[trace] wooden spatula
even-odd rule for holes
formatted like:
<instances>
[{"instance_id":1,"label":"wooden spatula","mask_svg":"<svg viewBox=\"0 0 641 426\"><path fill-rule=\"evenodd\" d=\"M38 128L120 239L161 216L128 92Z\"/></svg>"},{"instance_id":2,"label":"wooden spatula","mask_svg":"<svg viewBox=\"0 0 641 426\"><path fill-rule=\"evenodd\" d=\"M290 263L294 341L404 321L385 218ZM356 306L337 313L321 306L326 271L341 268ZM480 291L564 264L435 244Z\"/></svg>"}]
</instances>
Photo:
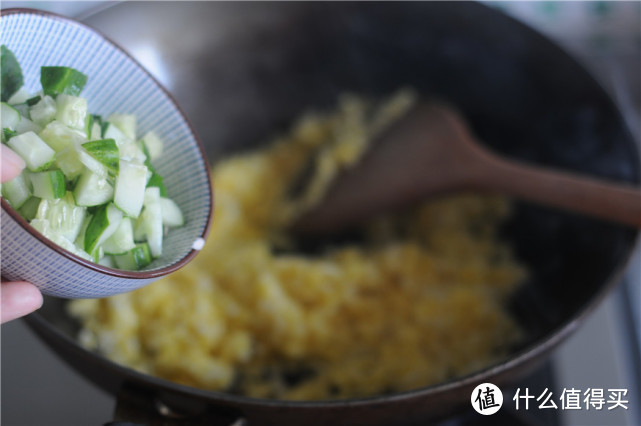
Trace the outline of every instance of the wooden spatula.
<instances>
[{"instance_id":1,"label":"wooden spatula","mask_svg":"<svg viewBox=\"0 0 641 426\"><path fill-rule=\"evenodd\" d=\"M332 233L381 213L393 211L436 194L465 190L499 193L543 204L577 212L641 228L641 188L614 183L561 171L550 170L509 160L492 153L476 142L460 116L452 108L436 103L424 103L415 107L402 119L389 128L370 148L357 165L341 174L335 181L324 199L318 206L301 217L292 228L297 233Z\"/></svg>"}]
</instances>

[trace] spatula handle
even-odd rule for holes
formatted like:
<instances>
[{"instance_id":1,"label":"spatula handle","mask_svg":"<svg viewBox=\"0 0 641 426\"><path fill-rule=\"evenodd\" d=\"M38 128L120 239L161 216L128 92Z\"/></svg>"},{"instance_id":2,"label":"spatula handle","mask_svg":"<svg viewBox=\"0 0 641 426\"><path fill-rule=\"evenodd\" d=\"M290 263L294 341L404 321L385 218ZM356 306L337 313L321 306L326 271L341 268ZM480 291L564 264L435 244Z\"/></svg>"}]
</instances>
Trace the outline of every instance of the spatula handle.
<instances>
[{"instance_id":1,"label":"spatula handle","mask_svg":"<svg viewBox=\"0 0 641 426\"><path fill-rule=\"evenodd\" d=\"M629 225L634 227L641 228L641 189L630 185L613 183L569 173L554 171L501 159L490 154L486 156L482 174L479 178L489 188L495 189L507 194L532 201Z\"/></svg>"}]
</instances>

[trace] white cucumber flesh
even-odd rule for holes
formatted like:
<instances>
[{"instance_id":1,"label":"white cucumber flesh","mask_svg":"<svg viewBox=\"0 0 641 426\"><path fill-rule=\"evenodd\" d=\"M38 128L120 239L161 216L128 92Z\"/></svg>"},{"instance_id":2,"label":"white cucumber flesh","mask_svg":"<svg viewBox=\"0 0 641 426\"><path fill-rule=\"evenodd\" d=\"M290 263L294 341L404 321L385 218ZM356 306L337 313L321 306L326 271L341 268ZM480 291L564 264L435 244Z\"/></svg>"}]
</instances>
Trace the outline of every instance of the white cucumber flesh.
<instances>
[{"instance_id":1,"label":"white cucumber flesh","mask_svg":"<svg viewBox=\"0 0 641 426\"><path fill-rule=\"evenodd\" d=\"M55 119L69 127L80 130L84 130L86 122L86 116L88 113L87 100L84 98L74 96L61 93L56 96L57 111Z\"/></svg>"},{"instance_id":2,"label":"white cucumber flesh","mask_svg":"<svg viewBox=\"0 0 641 426\"><path fill-rule=\"evenodd\" d=\"M71 192L67 192L64 197L54 200L50 200L44 199L40 202L36 216L36 219L44 219L48 220L50 232L58 234L70 241L74 241L80 232L83 224L87 208L78 206L75 203Z\"/></svg>"},{"instance_id":3,"label":"white cucumber flesh","mask_svg":"<svg viewBox=\"0 0 641 426\"><path fill-rule=\"evenodd\" d=\"M31 193L29 182L25 178L25 174L21 174L9 181L2 184L2 196L8 200L8 201L14 209L18 209L31 197L32 191Z\"/></svg>"},{"instance_id":4,"label":"white cucumber flesh","mask_svg":"<svg viewBox=\"0 0 641 426\"><path fill-rule=\"evenodd\" d=\"M7 143L16 153L22 157L25 162L28 169L34 171L44 170L50 166L54 160L56 155L55 151L51 148L35 133L31 131L12 137Z\"/></svg>"},{"instance_id":5,"label":"white cucumber flesh","mask_svg":"<svg viewBox=\"0 0 641 426\"><path fill-rule=\"evenodd\" d=\"M34 105L29 108L29 115L32 121L36 124L41 126L45 126L49 123L55 119L57 112L57 106L56 102L51 96L45 95Z\"/></svg>"},{"instance_id":6,"label":"white cucumber flesh","mask_svg":"<svg viewBox=\"0 0 641 426\"><path fill-rule=\"evenodd\" d=\"M123 212L111 203L101 208L94 214L85 231L84 238L84 250L91 254L95 254L97 249L99 249L103 242L109 238L117 229L123 218Z\"/></svg>"},{"instance_id":7,"label":"white cucumber flesh","mask_svg":"<svg viewBox=\"0 0 641 426\"><path fill-rule=\"evenodd\" d=\"M116 179L114 191L114 203L124 212L130 217L135 218L139 216L143 206L147 179L148 170L146 166L133 162L121 159L119 166L119 173Z\"/></svg>"},{"instance_id":8,"label":"white cucumber flesh","mask_svg":"<svg viewBox=\"0 0 641 426\"><path fill-rule=\"evenodd\" d=\"M0 121L2 129L7 128L15 131L21 119L21 115L18 110L8 104L9 103L2 102L0 105Z\"/></svg>"},{"instance_id":9,"label":"white cucumber flesh","mask_svg":"<svg viewBox=\"0 0 641 426\"><path fill-rule=\"evenodd\" d=\"M133 249L136 245L134 241L132 219L124 216L114 234L104 241L102 247L105 253L110 255L119 254L123 254Z\"/></svg>"},{"instance_id":10,"label":"white cucumber flesh","mask_svg":"<svg viewBox=\"0 0 641 426\"><path fill-rule=\"evenodd\" d=\"M184 225L184 217L182 212L179 206L172 200L168 198L164 197L160 197L159 201L160 203L162 214L162 219L163 225L171 227L178 227Z\"/></svg>"},{"instance_id":11,"label":"white cucumber flesh","mask_svg":"<svg viewBox=\"0 0 641 426\"><path fill-rule=\"evenodd\" d=\"M73 192L75 202L80 206L96 206L101 205L110 201L113 200L114 190L107 180L107 178L94 173L89 170L85 170L79 177Z\"/></svg>"}]
</instances>

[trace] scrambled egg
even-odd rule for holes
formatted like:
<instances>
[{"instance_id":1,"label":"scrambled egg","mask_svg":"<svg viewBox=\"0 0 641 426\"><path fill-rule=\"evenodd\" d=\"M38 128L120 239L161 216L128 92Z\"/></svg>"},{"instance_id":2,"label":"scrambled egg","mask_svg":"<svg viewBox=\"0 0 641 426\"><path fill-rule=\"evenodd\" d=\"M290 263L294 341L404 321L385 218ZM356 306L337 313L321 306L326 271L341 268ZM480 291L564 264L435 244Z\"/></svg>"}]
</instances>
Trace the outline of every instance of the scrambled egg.
<instances>
[{"instance_id":1,"label":"scrambled egg","mask_svg":"<svg viewBox=\"0 0 641 426\"><path fill-rule=\"evenodd\" d=\"M477 370L498 361L520 337L518 326L505 310L505 302L526 273L496 236L498 226L509 213L509 202L499 197L463 195L435 200L393 217L378 218L363 227L363 241L330 246L315 254L301 254L285 231L287 224L320 198L335 174L359 159L374 135L406 110L412 102L411 94L403 92L381 105L357 97L345 96L334 113L304 115L288 134L273 141L266 149L234 156L214 166L212 174L217 205L210 236L203 250L187 267L158 282L134 292L100 300L78 300L71 303L69 311L83 323L80 342L119 363L175 382L211 390L224 390L256 397L303 400L361 397L412 389L437 383ZM310 170L314 171L303 192L293 197L292 185Z\"/></svg>"}]
</instances>

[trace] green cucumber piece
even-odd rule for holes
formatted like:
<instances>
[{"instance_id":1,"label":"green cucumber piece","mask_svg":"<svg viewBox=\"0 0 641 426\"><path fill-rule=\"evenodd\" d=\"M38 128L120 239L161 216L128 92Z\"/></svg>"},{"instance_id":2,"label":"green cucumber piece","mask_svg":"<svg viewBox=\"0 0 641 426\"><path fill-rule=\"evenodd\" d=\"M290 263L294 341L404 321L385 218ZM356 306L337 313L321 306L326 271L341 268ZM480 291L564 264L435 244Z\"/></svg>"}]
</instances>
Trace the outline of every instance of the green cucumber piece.
<instances>
[{"instance_id":1,"label":"green cucumber piece","mask_svg":"<svg viewBox=\"0 0 641 426\"><path fill-rule=\"evenodd\" d=\"M145 134L141 140L145 147L150 161L154 161L162 156L163 150L163 144L162 140L158 137L156 133L152 131L150 131Z\"/></svg>"},{"instance_id":2,"label":"green cucumber piece","mask_svg":"<svg viewBox=\"0 0 641 426\"><path fill-rule=\"evenodd\" d=\"M75 202L80 206L96 206L104 204L112 200L114 194L114 190L105 177L99 175L94 173L89 170L85 170L80 176L73 191Z\"/></svg>"},{"instance_id":3,"label":"green cucumber piece","mask_svg":"<svg viewBox=\"0 0 641 426\"><path fill-rule=\"evenodd\" d=\"M24 104L26 104L28 100L32 97L31 93L23 87L20 89L9 98L7 102L11 105Z\"/></svg>"},{"instance_id":4,"label":"green cucumber piece","mask_svg":"<svg viewBox=\"0 0 641 426\"><path fill-rule=\"evenodd\" d=\"M29 176L33 189L33 195L42 199L51 200L60 198L65 196L66 186L64 174L59 170L53 170L51 171L39 172L30 174Z\"/></svg>"},{"instance_id":5,"label":"green cucumber piece","mask_svg":"<svg viewBox=\"0 0 641 426\"><path fill-rule=\"evenodd\" d=\"M126 136L117 126L112 123L108 121L104 123L102 130L102 139L113 139L116 143L119 148L123 147L126 144L130 143L131 139Z\"/></svg>"},{"instance_id":6,"label":"green cucumber piece","mask_svg":"<svg viewBox=\"0 0 641 426\"><path fill-rule=\"evenodd\" d=\"M146 166L122 159L121 158L119 168L119 173L116 179L114 191L114 203L124 212L130 217L135 218L139 216L143 206L148 170Z\"/></svg>"},{"instance_id":7,"label":"green cucumber piece","mask_svg":"<svg viewBox=\"0 0 641 426\"><path fill-rule=\"evenodd\" d=\"M124 217L116 230L102 245L105 254L112 255L116 255L123 254L133 249L136 245L134 241L132 220L128 217Z\"/></svg>"},{"instance_id":8,"label":"green cucumber piece","mask_svg":"<svg viewBox=\"0 0 641 426\"><path fill-rule=\"evenodd\" d=\"M33 122L28 118L22 114L21 119L16 128L18 134L29 132L33 132L37 134L41 133L42 127Z\"/></svg>"},{"instance_id":9,"label":"green cucumber piece","mask_svg":"<svg viewBox=\"0 0 641 426\"><path fill-rule=\"evenodd\" d=\"M128 138L132 140L136 140L136 135L137 121L136 116L132 114L122 114L114 113L109 116L107 120L117 128Z\"/></svg>"},{"instance_id":10,"label":"green cucumber piece","mask_svg":"<svg viewBox=\"0 0 641 426\"><path fill-rule=\"evenodd\" d=\"M67 148L76 146L86 142L85 136L78 131L67 126L56 120L54 120L47 124L39 134L40 138L48 144L53 149L57 152L59 152Z\"/></svg>"},{"instance_id":11,"label":"green cucumber piece","mask_svg":"<svg viewBox=\"0 0 641 426\"><path fill-rule=\"evenodd\" d=\"M67 192L63 197L55 200L42 199L37 210L36 219L46 219L49 223L49 231L65 237L68 241L74 241L80 232L83 224L87 208L78 206L75 203L71 192Z\"/></svg>"},{"instance_id":12,"label":"green cucumber piece","mask_svg":"<svg viewBox=\"0 0 641 426\"><path fill-rule=\"evenodd\" d=\"M84 250L88 253L95 254L97 249L101 246L103 242L111 236L117 229L123 217L122 211L116 207L113 203L109 203L96 211L88 225L85 231L84 244Z\"/></svg>"},{"instance_id":13,"label":"green cucumber piece","mask_svg":"<svg viewBox=\"0 0 641 426\"><path fill-rule=\"evenodd\" d=\"M18 211L25 220L30 221L36 217L38 209L41 199L33 196L26 200L23 204Z\"/></svg>"},{"instance_id":14,"label":"green cucumber piece","mask_svg":"<svg viewBox=\"0 0 641 426\"><path fill-rule=\"evenodd\" d=\"M106 167L112 174L117 175L119 168L119 151L118 147L113 139L103 139L99 140L84 143L82 146L88 153Z\"/></svg>"},{"instance_id":15,"label":"green cucumber piece","mask_svg":"<svg viewBox=\"0 0 641 426\"><path fill-rule=\"evenodd\" d=\"M36 133L31 131L17 135L10 139L7 143L16 153L22 157L25 162L28 169L32 171L38 171L47 169L51 165L55 158L56 152L48 146Z\"/></svg>"},{"instance_id":16,"label":"green cucumber piece","mask_svg":"<svg viewBox=\"0 0 641 426\"><path fill-rule=\"evenodd\" d=\"M96 174L106 179L109 175L109 169L103 164L86 151L81 144L76 150L78 157L81 162L87 169Z\"/></svg>"},{"instance_id":17,"label":"green cucumber piece","mask_svg":"<svg viewBox=\"0 0 641 426\"><path fill-rule=\"evenodd\" d=\"M85 167L79 158L78 152L74 146L69 146L56 154L55 164L63 173L68 181L74 181L85 169Z\"/></svg>"},{"instance_id":18,"label":"green cucumber piece","mask_svg":"<svg viewBox=\"0 0 641 426\"><path fill-rule=\"evenodd\" d=\"M11 180L3 183L1 191L2 195L14 209L18 210L31 196L31 192L29 185L24 176L24 174L21 174Z\"/></svg>"},{"instance_id":19,"label":"green cucumber piece","mask_svg":"<svg viewBox=\"0 0 641 426\"><path fill-rule=\"evenodd\" d=\"M162 221L163 225L171 227L178 227L184 225L184 217L182 212L179 206L172 200L168 198L161 196L159 201L160 203L162 215Z\"/></svg>"},{"instance_id":20,"label":"green cucumber piece","mask_svg":"<svg viewBox=\"0 0 641 426\"><path fill-rule=\"evenodd\" d=\"M87 100L84 98L65 94L61 94L56 97L57 111L55 119L67 126L84 132L88 111Z\"/></svg>"},{"instance_id":21,"label":"green cucumber piece","mask_svg":"<svg viewBox=\"0 0 641 426\"><path fill-rule=\"evenodd\" d=\"M7 101L24 85L24 80L21 68L13 52L4 45L0 45L0 99L3 103Z\"/></svg>"},{"instance_id":22,"label":"green cucumber piece","mask_svg":"<svg viewBox=\"0 0 641 426\"><path fill-rule=\"evenodd\" d=\"M157 187L150 187L145 190L144 199L144 208L141 215L144 230L146 237L152 256L157 257L161 256L162 254L163 232L164 234L162 211L159 190Z\"/></svg>"},{"instance_id":23,"label":"green cucumber piece","mask_svg":"<svg viewBox=\"0 0 641 426\"><path fill-rule=\"evenodd\" d=\"M43 90L46 95L55 96L62 94L77 96L81 93L88 79L86 75L79 71L69 67L61 66L41 66L41 83Z\"/></svg>"},{"instance_id":24,"label":"green cucumber piece","mask_svg":"<svg viewBox=\"0 0 641 426\"><path fill-rule=\"evenodd\" d=\"M0 122L3 129L8 128L6 129L16 130L18 125L21 120L21 114L17 109L5 102L0 103Z\"/></svg>"},{"instance_id":25,"label":"green cucumber piece","mask_svg":"<svg viewBox=\"0 0 641 426\"><path fill-rule=\"evenodd\" d=\"M44 96L34 105L29 107L29 115L32 121L37 124L41 126L45 126L52 121L53 121L56 116L57 112L57 104L55 100L49 96Z\"/></svg>"},{"instance_id":26,"label":"green cucumber piece","mask_svg":"<svg viewBox=\"0 0 641 426\"><path fill-rule=\"evenodd\" d=\"M116 265L119 269L130 270L139 270L149 265L153 259L149 247L147 243L137 244L133 249L124 254L113 256Z\"/></svg>"}]
</instances>

